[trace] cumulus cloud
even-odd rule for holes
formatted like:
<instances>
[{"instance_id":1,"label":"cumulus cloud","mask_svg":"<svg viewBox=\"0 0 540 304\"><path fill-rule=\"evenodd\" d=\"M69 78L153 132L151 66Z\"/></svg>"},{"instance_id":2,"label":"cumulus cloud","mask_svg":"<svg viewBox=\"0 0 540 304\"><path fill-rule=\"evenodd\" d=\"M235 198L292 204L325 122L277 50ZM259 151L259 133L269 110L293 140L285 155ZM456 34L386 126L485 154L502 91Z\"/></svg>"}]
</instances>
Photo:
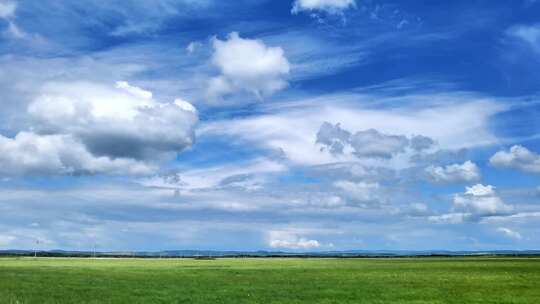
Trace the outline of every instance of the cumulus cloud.
<instances>
[{"instance_id":1,"label":"cumulus cloud","mask_svg":"<svg viewBox=\"0 0 540 304\"><path fill-rule=\"evenodd\" d=\"M350 143L354 150L354 154L359 157L391 158L394 155L405 151L405 148L409 145L409 141L407 137L399 135L387 135L379 132L373 129L368 129L370 130L356 132L351 138Z\"/></svg>"},{"instance_id":2,"label":"cumulus cloud","mask_svg":"<svg viewBox=\"0 0 540 304\"><path fill-rule=\"evenodd\" d=\"M466 190L464 194L455 194L453 202L455 210L461 211L474 217L491 216L511 213L513 207L504 203L502 199L495 193L495 187L489 185L485 186L481 184L478 184L470 187L466 187Z\"/></svg>"},{"instance_id":3,"label":"cumulus cloud","mask_svg":"<svg viewBox=\"0 0 540 304\"><path fill-rule=\"evenodd\" d=\"M19 172L23 174L94 174L109 173L120 174L123 170L128 174L146 174L154 169L157 162L173 156L191 146L194 140L193 128L199 118L193 105L179 99L172 103L159 103L153 99L152 93L131 85L126 82L118 82L115 87L98 84L78 82L79 83L54 83L46 85L28 107L28 112L32 127L31 131L21 132L13 138L0 137L0 151L6 151L0 158L4 174L13 174Z\"/></svg>"},{"instance_id":4,"label":"cumulus cloud","mask_svg":"<svg viewBox=\"0 0 540 304\"><path fill-rule=\"evenodd\" d=\"M178 100L174 103L159 103L152 99L152 93L130 85L124 82L118 82L116 88L86 83L61 83L48 85L28 108L29 113L35 121L35 131L44 134L69 134L82 142L93 155L115 158L130 158L139 160L150 159L155 159L168 154L180 152L191 145L194 140L193 128L198 118L193 107L186 106L186 102Z\"/></svg>"},{"instance_id":5,"label":"cumulus cloud","mask_svg":"<svg viewBox=\"0 0 540 304\"><path fill-rule=\"evenodd\" d=\"M329 151L333 154L342 154L346 145L349 145L351 136L350 132L341 128L340 124L333 125L328 122L324 122L319 129L316 142L323 145L327 147Z\"/></svg>"},{"instance_id":6,"label":"cumulus cloud","mask_svg":"<svg viewBox=\"0 0 540 304\"><path fill-rule=\"evenodd\" d=\"M0 175L9 176L36 175L71 175L94 174L149 174L156 169L152 165L127 158L113 158L102 156L95 156L87 151L86 147L69 135L40 135L28 132L20 132L13 138L8 138L0 135Z\"/></svg>"},{"instance_id":7,"label":"cumulus cloud","mask_svg":"<svg viewBox=\"0 0 540 304\"><path fill-rule=\"evenodd\" d=\"M323 11L332 14L337 14L342 12L347 9L352 8L356 6L355 0L296 0L293 4L292 13L296 14L303 11L311 12L312 11Z\"/></svg>"},{"instance_id":8,"label":"cumulus cloud","mask_svg":"<svg viewBox=\"0 0 540 304\"><path fill-rule=\"evenodd\" d=\"M400 153L405 152L406 148L410 147L414 150L419 151L431 147L435 142L428 137L422 136L415 136L411 139L402 135L390 135L382 133L374 129L370 129L363 131L359 131L353 134L350 132L341 128L340 124L333 125L325 121L318 130L316 142L321 145L333 154L342 154L346 151L351 151L354 156L361 158L375 158L388 159Z\"/></svg>"},{"instance_id":9,"label":"cumulus cloud","mask_svg":"<svg viewBox=\"0 0 540 304\"><path fill-rule=\"evenodd\" d=\"M296 250L307 250L316 249L322 246L319 241L315 240L308 239L304 237L300 237L296 235L289 232L281 231L269 231L268 244L271 248L291 249Z\"/></svg>"},{"instance_id":10,"label":"cumulus cloud","mask_svg":"<svg viewBox=\"0 0 540 304\"><path fill-rule=\"evenodd\" d=\"M540 155L531 151L524 147L519 145L512 146L508 151L504 150L500 151L493 155L490 159L490 164L496 167L503 168L510 168L526 172L535 173L540 173Z\"/></svg>"},{"instance_id":11,"label":"cumulus cloud","mask_svg":"<svg viewBox=\"0 0 540 304\"><path fill-rule=\"evenodd\" d=\"M496 230L505 236L512 239L521 240L522 238L521 234L520 233L508 228L502 227L500 227Z\"/></svg>"},{"instance_id":12,"label":"cumulus cloud","mask_svg":"<svg viewBox=\"0 0 540 304\"><path fill-rule=\"evenodd\" d=\"M261 40L245 39L241 38L238 33L232 32L225 41L214 37L213 42L214 53L212 57L213 64L218 68L221 73L219 76L215 77L210 80L207 93L209 100L215 100L220 98L225 95L240 91L246 91L254 94L260 98L270 95L286 87L288 83L285 78L289 74L290 66L282 48L278 47L268 47Z\"/></svg>"},{"instance_id":13,"label":"cumulus cloud","mask_svg":"<svg viewBox=\"0 0 540 304\"><path fill-rule=\"evenodd\" d=\"M480 180L481 176L480 171L477 165L471 161L467 161L462 164L454 164L443 167L439 166L430 166L425 169L425 171L429 180L436 183L448 183L471 182L475 182Z\"/></svg>"},{"instance_id":14,"label":"cumulus cloud","mask_svg":"<svg viewBox=\"0 0 540 304\"><path fill-rule=\"evenodd\" d=\"M481 221L491 218L507 217L508 218L514 216L514 207L505 203L497 194L494 186L478 184L470 187L466 187L466 191L463 193L454 195L453 202L453 208L452 212L444 214L428 216L428 220L432 222L443 223L458 224L467 221Z\"/></svg>"}]
</instances>

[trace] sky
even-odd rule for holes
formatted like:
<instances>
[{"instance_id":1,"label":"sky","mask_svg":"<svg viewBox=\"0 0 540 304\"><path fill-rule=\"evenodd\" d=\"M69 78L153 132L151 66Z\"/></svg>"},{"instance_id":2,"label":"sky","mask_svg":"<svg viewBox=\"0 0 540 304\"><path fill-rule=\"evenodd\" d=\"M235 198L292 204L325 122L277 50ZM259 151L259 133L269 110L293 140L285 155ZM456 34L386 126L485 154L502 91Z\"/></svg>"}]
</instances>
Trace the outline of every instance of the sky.
<instances>
[{"instance_id":1,"label":"sky","mask_svg":"<svg viewBox=\"0 0 540 304\"><path fill-rule=\"evenodd\" d=\"M107 251L195 249L206 250L338 251L343 250L517 250L540 249L540 0L469 1L303 0L185 0L67 1L0 0L0 249L50 249Z\"/></svg>"}]
</instances>

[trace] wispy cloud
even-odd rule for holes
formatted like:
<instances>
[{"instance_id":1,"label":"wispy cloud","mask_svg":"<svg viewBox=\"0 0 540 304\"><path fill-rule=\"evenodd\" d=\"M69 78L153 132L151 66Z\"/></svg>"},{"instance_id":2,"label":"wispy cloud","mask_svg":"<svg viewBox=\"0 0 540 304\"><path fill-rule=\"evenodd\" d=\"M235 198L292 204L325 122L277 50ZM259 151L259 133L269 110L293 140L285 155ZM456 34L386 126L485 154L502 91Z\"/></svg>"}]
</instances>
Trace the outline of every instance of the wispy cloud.
<instances>
[{"instance_id":1,"label":"wispy cloud","mask_svg":"<svg viewBox=\"0 0 540 304\"><path fill-rule=\"evenodd\" d=\"M341 95L327 96L298 102L296 107L289 105L282 109L277 108L268 114L232 120L209 122L201 126L199 135L220 135L233 136L239 140L273 150L282 149L287 157L294 162L316 164L328 163L336 161L336 156L328 152L324 153L314 144L320 127L325 121L339 123L348 130L359 131L372 128L388 134L402 134L402 130L407 129L410 135L419 134L431 137L437 141L441 149L455 149L495 143L497 139L488 126L489 117L505 108L493 101L479 99L472 95L455 96L449 95L423 95L422 94L392 98L358 95ZM374 100L383 103L389 101L405 104L409 101L432 101L424 104L425 107L414 106L410 108L404 107L388 110L367 105ZM352 156L341 160L352 160ZM324 117L319 113L325 113Z\"/></svg>"},{"instance_id":2,"label":"wispy cloud","mask_svg":"<svg viewBox=\"0 0 540 304\"><path fill-rule=\"evenodd\" d=\"M522 238L521 234L518 232L514 231L511 229L503 227L500 227L496 230L505 236L512 239L521 240Z\"/></svg>"},{"instance_id":3,"label":"wispy cloud","mask_svg":"<svg viewBox=\"0 0 540 304\"><path fill-rule=\"evenodd\" d=\"M531 25L516 25L509 28L506 32L507 35L521 41L531 48L537 52L540 52L540 24L535 24Z\"/></svg>"},{"instance_id":4,"label":"wispy cloud","mask_svg":"<svg viewBox=\"0 0 540 304\"><path fill-rule=\"evenodd\" d=\"M295 14L299 13L303 11L311 12L316 11L323 11L331 14L335 14L340 13L347 9L356 7L356 0L295 0L291 13Z\"/></svg>"}]
</instances>

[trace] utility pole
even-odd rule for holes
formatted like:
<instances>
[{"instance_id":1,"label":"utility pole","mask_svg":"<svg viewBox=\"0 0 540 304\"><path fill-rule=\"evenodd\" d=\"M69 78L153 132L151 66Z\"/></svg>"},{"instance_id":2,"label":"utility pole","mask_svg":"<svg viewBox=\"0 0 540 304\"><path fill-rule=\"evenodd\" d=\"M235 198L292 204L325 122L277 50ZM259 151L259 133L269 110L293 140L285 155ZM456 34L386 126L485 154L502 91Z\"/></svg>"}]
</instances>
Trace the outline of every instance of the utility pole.
<instances>
[{"instance_id":1,"label":"utility pole","mask_svg":"<svg viewBox=\"0 0 540 304\"><path fill-rule=\"evenodd\" d=\"M36 239L35 243L36 245L35 244L34 254L34 258L37 258L37 254L38 248L40 241L39 239Z\"/></svg>"}]
</instances>

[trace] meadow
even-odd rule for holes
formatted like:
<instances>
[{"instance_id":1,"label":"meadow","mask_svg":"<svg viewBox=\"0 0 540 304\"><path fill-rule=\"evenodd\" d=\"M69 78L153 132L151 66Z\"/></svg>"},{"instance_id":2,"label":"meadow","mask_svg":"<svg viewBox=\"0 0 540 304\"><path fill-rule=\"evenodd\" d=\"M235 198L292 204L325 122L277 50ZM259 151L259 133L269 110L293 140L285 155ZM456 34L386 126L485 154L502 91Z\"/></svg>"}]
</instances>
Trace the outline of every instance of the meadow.
<instances>
[{"instance_id":1,"label":"meadow","mask_svg":"<svg viewBox=\"0 0 540 304\"><path fill-rule=\"evenodd\" d=\"M0 258L0 303L236 303L453 303L540 303L540 259L534 258L424 258L346 259L239 259L196 260L190 259L126 259Z\"/></svg>"}]
</instances>

